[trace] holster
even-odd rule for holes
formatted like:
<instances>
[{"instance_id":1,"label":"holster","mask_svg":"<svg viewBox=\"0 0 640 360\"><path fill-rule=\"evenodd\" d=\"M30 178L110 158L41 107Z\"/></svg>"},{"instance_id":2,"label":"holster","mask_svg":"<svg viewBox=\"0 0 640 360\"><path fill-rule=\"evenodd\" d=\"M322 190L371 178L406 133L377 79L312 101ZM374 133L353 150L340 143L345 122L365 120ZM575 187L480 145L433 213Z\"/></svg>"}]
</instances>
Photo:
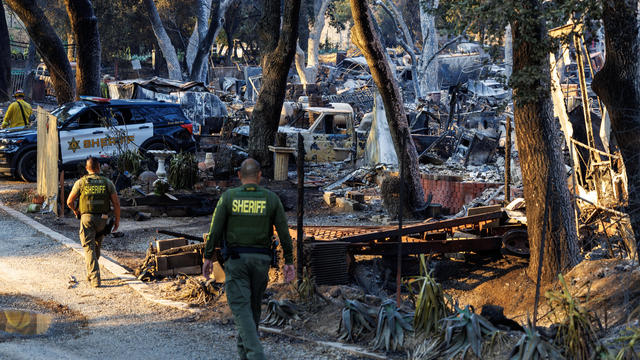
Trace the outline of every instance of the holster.
<instances>
[{"instance_id":1,"label":"holster","mask_svg":"<svg viewBox=\"0 0 640 360\"><path fill-rule=\"evenodd\" d=\"M115 222L115 218L111 217L110 216L106 223L105 228L101 231L96 233L96 237L103 236L110 234Z\"/></svg>"},{"instance_id":2,"label":"holster","mask_svg":"<svg viewBox=\"0 0 640 360\"><path fill-rule=\"evenodd\" d=\"M225 247L220 250L220 251L223 261L227 261L229 258L233 259L237 259L239 258L239 254L236 250L235 248L231 248Z\"/></svg>"},{"instance_id":3,"label":"holster","mask_svg":"<svg viewBox=\"0 0 640 360\"><path fill-rule=\"evenodd\" d=\"M271 243L271 249L270 247L271 253L271 267L277 269L279 268L279 256L277 251L278 241L274 239Z\"/></svg>"}]
</instances>

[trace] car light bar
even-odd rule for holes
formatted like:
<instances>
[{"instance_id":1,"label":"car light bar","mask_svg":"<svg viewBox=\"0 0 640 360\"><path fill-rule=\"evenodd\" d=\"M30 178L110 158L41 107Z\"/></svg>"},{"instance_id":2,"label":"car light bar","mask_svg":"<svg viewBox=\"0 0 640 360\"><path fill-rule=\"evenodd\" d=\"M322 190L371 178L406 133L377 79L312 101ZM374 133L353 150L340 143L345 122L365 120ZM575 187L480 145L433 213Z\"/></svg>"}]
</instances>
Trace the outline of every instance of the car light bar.
<instances>
[{"instance_id":1,"label":"car light bar","mask_svg":"<svg viewBox=\"0 0 640 360\"><path fill-rule=\"evenodd\" d=\"M109 103L110 101L110 99L106 98L91 96L80 96L78 97L82 100L94 102L99 103Z\"/></svg>"}]
</instances>

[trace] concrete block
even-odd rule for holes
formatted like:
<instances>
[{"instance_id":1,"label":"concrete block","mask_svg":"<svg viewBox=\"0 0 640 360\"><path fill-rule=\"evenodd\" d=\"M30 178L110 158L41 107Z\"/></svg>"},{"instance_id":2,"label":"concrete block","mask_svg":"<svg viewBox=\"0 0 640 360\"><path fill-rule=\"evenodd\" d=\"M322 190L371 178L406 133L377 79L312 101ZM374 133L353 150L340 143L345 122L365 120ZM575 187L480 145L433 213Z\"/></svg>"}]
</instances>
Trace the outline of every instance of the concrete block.
<instances>
[{"instance_id":1,"label":"concrete block","mask_svg":"<svg viewBox=\"0 0 640 360\"><path fill-rule=\"evenodd\" d=\"M365 202L364 195L362 192L356 191L348 191L346 195L348 199L354 200L354 201L359 203L363 203Z\"/></svg>"},{"instance_id":2,"label":"concrete block","mask_svg":"<svg viewBox=\"0 0 640 360\"><path fill-rule=\"evenodd\" d=\"M174 238L176 239L156 240L156 247L158 252L177 247L179 247L188 245L188 241L186 239L182 238Z\"/></svg>"},{"instance_id":3,"label":"concrete block","mask_svg":"<svg viewBox=\"0 0 640 360\"><path fill-rule=\"evenodd\" d=\"M201 258L197 253L183 253L185 254L163 255L156 256L156 268L160 274L165 276L180 273L187 273L186 271L193 273L194 269L201 267L202 263ZM195 273L199 273L197 270Z\"/></svg>"},{"instance_id":4,"label":"concrete block","mask_svg":"<svg viewBox=\"0 0 640 360\"><path fill-rule=\"evenodd\" d=\"M324 200L327 205L332 206L336 205L336 196L334 192L326 191L328 192L324 192L323 197Z\"/></svg>"},{"instance_id":5,"label":"concrete block","mask_svg":"<svg viewBox=\"0 0 640 360\"><path fill-rule=\"evenodd\" d=\"M336 207L340 209L341 211L346 212L353 212L357 209L354 208L357 207L356 202L350 199L349 199L341 197L340 198L336 198Z\"/></svg>"}]
</instances>

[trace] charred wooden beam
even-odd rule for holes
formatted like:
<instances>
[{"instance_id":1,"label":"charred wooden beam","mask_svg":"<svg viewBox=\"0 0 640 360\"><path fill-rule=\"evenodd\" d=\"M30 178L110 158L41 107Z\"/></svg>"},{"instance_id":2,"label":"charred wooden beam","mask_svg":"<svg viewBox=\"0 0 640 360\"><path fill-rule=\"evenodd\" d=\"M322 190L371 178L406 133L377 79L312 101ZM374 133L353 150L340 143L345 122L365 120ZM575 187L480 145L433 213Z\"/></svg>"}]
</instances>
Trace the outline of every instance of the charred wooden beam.
<instances>
[{"instance_id":1,"label":"charred wooden beam","mask_svg":"<svg viewBox=\"0 0 640 360\"><path fill-rule=\"evenodd\" d=\"M364 234L360 234L336 239L337 241L353 243L368 242L413 234L449 229L466 225L478 224L487 221L501 219L504 215L503 211L495 212L458 218L416 225L407 226L401 229L388 230Z\"/></svg>"},{"instance_id":2,"label":"charred wooden beam","mask_svg":"<svg viewBox=\"0 0 640 360\"><path fill-rule=\"evenodd\" d=\"M349 251L355 255L385 255L396 254L400 247L403 255L418 254L441 253L450 253L474 251L484 251L499 250L502 246L502 237L484 237L486 238L452 240L444 241L408 242L389 242L370 244L353 244L349 247Z\"/></svg>"},{"instance_id":3,"label":"charred wooden beam","mask_svg":"<svg viewBox=\"0 0 640 360\"><path fill-rule=\"evenodd\" d=\"M195 236L188 234L181 233L168 230L166 230L158 229L157 232L158 234L162 234L171 236L180 237L184 238L188 240L203 242L204 240L200 237Z\"/></svg>"}]
</instances>

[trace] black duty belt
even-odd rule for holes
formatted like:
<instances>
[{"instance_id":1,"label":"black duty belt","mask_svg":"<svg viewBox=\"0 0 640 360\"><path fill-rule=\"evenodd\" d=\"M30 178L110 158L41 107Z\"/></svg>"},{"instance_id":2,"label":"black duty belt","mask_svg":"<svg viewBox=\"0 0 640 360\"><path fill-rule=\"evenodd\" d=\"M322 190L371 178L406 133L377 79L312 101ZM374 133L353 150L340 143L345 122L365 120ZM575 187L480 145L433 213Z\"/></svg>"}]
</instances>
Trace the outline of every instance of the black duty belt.
<instances>
[{"instance_id":1,"label":"black duty belt","mask_svg":"<svg viewBox=\"0 0 640 360\"><path fill-rule=\"evenodd\" d=\"M232 247L228 249L230 253L234 253L234 252L238 254L249 253L256 253L263 254L271 256L272 254L271 250L267 248L249 247Z\"/></svg>"}]
</instances>

